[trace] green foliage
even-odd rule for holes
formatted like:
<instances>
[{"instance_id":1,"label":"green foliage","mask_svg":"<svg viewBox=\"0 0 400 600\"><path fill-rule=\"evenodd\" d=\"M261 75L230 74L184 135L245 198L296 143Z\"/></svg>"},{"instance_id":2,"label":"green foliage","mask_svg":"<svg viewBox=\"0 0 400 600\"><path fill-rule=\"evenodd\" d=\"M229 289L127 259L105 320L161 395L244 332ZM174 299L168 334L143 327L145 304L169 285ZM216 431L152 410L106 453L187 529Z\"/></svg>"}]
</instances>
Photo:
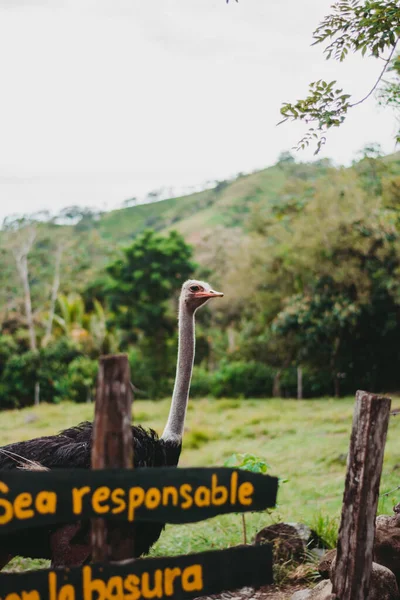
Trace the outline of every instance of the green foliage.
<instances>
[{"instance_id":1,"label":"green foliage","mask_svg":"<svg viewBox=\"0 0 400 600\"><path fill-rule=\"evenodd\" d=\"M256 473L266 473L269 467L269 465L261 458L249 453L245 453L243 454L232 454L224 463L225 467L235 468ZM243 532L243 543L247 544L247 527L245 515L241 513Z\"/></svg>"},{"instance_id":2,"label":"green foliage","mask_svg":"<svg viewBox=\"0 0 400 600\"><path fill-rule=\"evenodd\" d=\"M334 392L334 382L332 379L332 373L330 369L325 367L314 368L307 366L302 366L302 386L303 398L330 397ZM293 398L297 398L297 368L293 367L289 367L281 370L280 387L282 397ZM352 387L353 381L349 382L345 381L345 385L341 384L341 391L350 389L349 394L353 391Z\"/></svg>"},{"instance_id":3,"label":"green foliage","mask_svg":"<svg viewBox=\"0 0 400 600\"><path fill-rule=\"evenodd\" d=\"M131 347L128 353L131 375L131 379L135 386L140 390L139 395L149 399L157 399L167 396L171 396L173 387L172 372L170 377L165 372L161 374L159 366L149 352L142 350L137 344L135 347ZM171 364L173 365L172 361L174 357L171 357Z\"/></svg>"},{"instance_id":4,"label":"green foliage","mask_svg":"<svg viewBox=\"0 0 400 600\"><path fill-rule=\"evenodd\" d=\"M345 59L350 51L354 53L359 52L363 56L367 54L384 61L384 67L378 79L366 97L356 102L350 102L350 94L343 93L343 89L337 86L336 81L326 82L321 79L311 84L308 96L294 104L286 103L281 107L281 113L284 118L282 122L289 120L300 120L309 125L315 123L300 141L297 148L303 148L316 141L316 154L326 140L326 132L332 127L338 127L343 123L349 110L367 99L379 84L385 72L391 65L392 71L398 71L396 62L391 62L400 34L400 11L397 0L343 0L333 5L330 14L326 16L314 32L314 44L328 43L324 51L328 59L332 58L341 61ZM381 102L398 108L400 96L399 80L385 83L380 96ZM389 52L389 56L385 58L385 52Z\"/></svg>"},{"instance_id":5,"label":"green foliage","mask_svg":"<svg viewBox=\"0 0 400 600\"><path fill-rule=\"evenodd\" d=\"M3 410L7 408L19 408L28 405L33 404L34 396L34 387L37 380L37 375L39 370L40 360L38 353L30 351L20 355L14 355L6 362L0 382L0 408Z\"/></svg>"},{"instance_id":6,"label":"green foliage","mask_svg":"<svg viewBox=\"0 0 400 600\"><path fill-rule=\"evenodd\" d=\"M57 398L56 382L62 379L70 362L80 354L78 347L66 338L61 338L60 340L41 349L37 352L30 351L20 354L9 356L0 379L1 392L0 409L12 407L18 408L33 404L35 384L40 383L40 400L46 402L56 402Z\"/></svg>"},{"instance_id":7,"label":"green foliage","mask_svg":"<svg viewBox=\"0 0 400 600\"><path fill-rule=\"evenodd\" d=\"M96 379L98 368L98 362L87 357L83 356L78 356L69 363L66 373L59 380L55 382L55 389L58 399L63 400L69 399L75 402L89 402L94 398Z\"/></svg>"},{"instance_id":8,"label":"green foliage","mask_svg":"<svg viewBox=\"0 0 400 600\"><path fill-rule=\"evenodd\" d=\"M0 335L0 376L4 369L7 362L11 357L17 353L18 347L16 340L10 335Z\"/></svg>"},{"instance_id":9,"label":"green foliage","mask_svg":"<svg viewBox=\"0 0 400 600\"><path fill-rule=\"evenodd\" d=\"M29 338L21 288L10 246L16 242L12 228L0 233L1 299L0 372L1 406L21 406L32 403L36 381L40 383L41 399L51 402L66 397L84 400L87 391L86 374L100 354L125 350L129 353L133 383L140 390L136 396L148 399L171 395L175 373L177 343L176 298L183 279L192 275L206 280L224 291L225 298L197 314L196 364L192 380L191 397L261 397L297 395L297 366L302 368L304 397L350 393L360 386L375 391L398 389L400 381L395 365L400 358L398 340L400 333L400 235L400 155L384 157L378 145L369 143L350 169L334 168L330 162L297 163L289 153L283 153L274 167L221 184L214 190L104 214L78 232L73 224L66 228L51 222L35 224L37 236L28 261L38 356L27 353ZM51 335L46 332L54 272L54 252L62 235L70 243L62 257L60 286ZM193 273L192 251L181 234L169 233L172 225L194 243L195 258L202 268ZM157 227L166 234L143 231L144 223L157 216ZM76 357L84 357L72 370L68 366ZM115 244L129 241L131 245L123 251ZM70 357L65 357L65 348L72 348Z\"/></svg>"},{"instance_id":10,"label":"green foliage","mask_svg":"<svg viewBox=\"0 0 400 600\"><path fill-rule=\"evenodd\" d=\"M202 366L194 366L192 379L191 382L190 396L193 398L200 397L206 397L213 394L213 383L215 374L208 370Z\"/></svg>"},{"instance_id":11,"label":"green foliage","mask_svg":"<svg viewBox=\"0 0 400 600\"><path fill-rule=\"evenodd\" d=\"M317 144L315 154L317 154L326 140L324 133L332 127L338 127L343 123L346 117L348 110L351 106L349 101L350 95L343 93L343 89L337 87L336 81L332 81L328 83L322 80L319 80L310 84L310 89L309 94L306 99L297 101L295 104L287 103L282 106L281 111L283 118L282 123L288 120L299 120L308 123L316 123L317 127L310 127L308 131L305 135L299 142L296 149L303 149L309 145L311 141L316 140Z\"/></svg>"},{"instance_id":12,"label":"green foliage","mask_svg":"<svg viewBox=\"0 0 400 600\"><path fill-rule=\"evenodd\" d=\"M212 384L211 393L216 397L267 397L272 395L273 377L274 372L272 368L267 365L253 361L249 362L244 362L237 361L233 362L226 362L220 365L219 369L215 373L212 379Z\"/></svg>"},{"instance_id":13,"label":"green foliage","mask_svg":"<svg viewBox=\"0 0 400 600\"><path fill-rule=\"evenodd\" d=\"M262 458L249 453L242 454L232 454L224 463L224 467L237 468L255 473L267 473L269 466Z\"/></svg>"},{"instance_id":14,"label":"green foliage","mask_svg":"<svg viewBox=\"0 0 400 600\"><path fill-rule=\"evenodd\" d=\"M310 525L311 529L316 532L317 536L322 539L325 544L327 548L331 549L336 547L338 535L339 525L339 518L335 517L319 512L314 517Z\"/></svg>"},{"instance_id":15,"label":"green foliage","mask_svg":"<svg viewBox=\"0 0 400 600\"><path fill-rule=\"evenodd\" d=\"M327 58L334 58L342 61L350 51L356 52L361 51L363 56L368 52L378 58L385 50L390 49L395 45L400 32L400 13L398 3L394 0L342 0L340 3L333 5L331 14L325 17L314 33L315 44L331 40L325 51Z\"/></svg>"},{"instance_id":16,"label":"green foliage","mask_svg":"<svg viewBox=\"0 0 400 600\"><path fill-rule=\"evenodd\" d=\"M139 236L135 240L130 246L124 249L121 258L113 262L108 266L107 270L111 278L107 291L107 297L115 314L115 321L121 329L130 332L142 332L146 335L153 335L154 331L158 332L169 329L169 322L166 317L166 303L188 277L193 273L194 265L191 261L192 249L185 242L182 236L175 231L170 232L168 236L157 235L154 231L148 230Z\"/></svg>"}]
</instances>

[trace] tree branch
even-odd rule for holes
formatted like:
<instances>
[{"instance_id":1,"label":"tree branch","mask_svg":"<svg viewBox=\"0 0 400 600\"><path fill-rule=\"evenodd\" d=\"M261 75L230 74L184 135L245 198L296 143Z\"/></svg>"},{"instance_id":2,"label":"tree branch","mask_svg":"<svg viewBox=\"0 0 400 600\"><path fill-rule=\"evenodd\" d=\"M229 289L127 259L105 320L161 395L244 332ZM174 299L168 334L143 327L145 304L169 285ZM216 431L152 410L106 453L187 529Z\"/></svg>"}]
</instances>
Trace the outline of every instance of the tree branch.
<instances>
[{"instance_id":1,"label":"tree branch","mask_svg":"<svg viewBox=\"0 0 400 600\"><path fill-rule=\"evenodd\" d=\"M376 89L379 84L389 65L396 49L397 43L398 45L399 38L397 38L395 43L389 56L388 59L384 59L386 64L385 65L380 74L377 80L372 88L366 96L360 100L350 105L351 108L356 106L362 103L368 99L373 93Z\"/></svg>"}]
</instances>

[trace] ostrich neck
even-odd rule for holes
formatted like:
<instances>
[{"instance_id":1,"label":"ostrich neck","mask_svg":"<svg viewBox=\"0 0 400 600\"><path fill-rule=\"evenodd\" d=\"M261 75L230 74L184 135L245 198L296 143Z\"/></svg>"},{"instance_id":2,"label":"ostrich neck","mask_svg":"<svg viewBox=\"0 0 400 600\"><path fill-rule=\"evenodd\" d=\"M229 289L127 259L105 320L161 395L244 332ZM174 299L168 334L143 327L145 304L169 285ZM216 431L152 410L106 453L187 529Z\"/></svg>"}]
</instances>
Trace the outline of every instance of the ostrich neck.
<instances>
[{"instance_id":1,"label":"ostrich neck","mask_svg":"<svg viewBox=\"0 0 400 600\"><path fill-rule=\"evenodd\" d=\"M163 440L180 444L182 440L188 399L193 366L195 347L195 330L194 313L187 308L186 304L181 302L179 312L179 334L178 349L177 366L175 382L169 416L162 437Z\"/></svg>"}]
</instances>

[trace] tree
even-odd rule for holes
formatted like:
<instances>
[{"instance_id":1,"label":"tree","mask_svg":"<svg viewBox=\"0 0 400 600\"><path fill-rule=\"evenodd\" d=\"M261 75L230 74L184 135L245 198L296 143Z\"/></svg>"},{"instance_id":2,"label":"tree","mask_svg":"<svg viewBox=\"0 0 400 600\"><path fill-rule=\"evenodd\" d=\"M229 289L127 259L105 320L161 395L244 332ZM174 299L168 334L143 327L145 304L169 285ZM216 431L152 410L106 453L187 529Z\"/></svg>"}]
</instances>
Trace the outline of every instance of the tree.
<instances>
[{"instance_id":1,"label":"tree","mask_svg":"<svg viewBox=\"0 0 400 600\"><path fill-rule=\"evenodd\" d=\"M34 353L37 349L37 343L33 317L30 283L29 278L28 256L32 249L37 233L35 223L14 223L9 229L9 245L14 258L17 270L23 287L25 311L28 326L30 341L30 348Z\"/></svg>"},{"instance_id":2,"label":"tree","mask_svg":"<svg viewBox=\"0 0 400 600\"><path fill-rule=\"evenodd\" d=\"M173 231L167 236L158 235L152 230L147 230L136 238L130 246L124 249L120 258L110 264L107 268L110 278L107 295L111 307L114 312L117 325L126 332L142 332L147 336L151 337L164 330L171 331L170 322L166 317L166 302L172 295L193 272L195 265L191 260L192 256L192 250L179 233Z\"/></svg>"},{"instance_id":3,"label":"tree","mask_svg":"<svg viewBox=\"0 0 400 600\"><path fill-rule=\"evenodd\" d=\"M344 336L353 334L360 308L355 300L349 293L341 292L330 277L322 277L306 293L294 295L287 300L285 308L277 316L273 325L273 330L284 337L293 332L297 340L297 355L298 363L309 362L315 367L328 368L334 383L335 397L340 395L339 383L342 372L347 371L348 357L341 347Z\"/></svg>"},{"instance_id":4,"label":"tree","mask_svg":"<svg viewBox=\"0 0 400 600\"><path fill-rule=\"evenodd\" d=\"M291 165L295 163L295 158L291 152L287 151L284 151L279 154L277 162L277 166L282 167L287 165Z\"/></svg>"},{"instance_id":5,"label":"tree","mask_svg":"<svg viewBox=\"0 0 400 600\"><path fill-rule=\"evenodd\" d=\"M45 336L43 340L44 345L50 339L52 331L54 318L57 299L58 294L60 286L60 280L61 264L62 258L66 243L63 239L60 239L56 247L54 266L54 273L52 286L51 293L49 315L46 327Z\"/></svg>"},{"instance_id":6,"label":"tree","mask_svg":"<svg viewBox=\"0 0 400 600\"><path fill-rule=\"evenodd\" d=\"M400 104L400 58L393 59L400 35L400 9L397 0L342 0L333 5L331 14L327 15L313 33L314 45L329 42L324 51L327 58L343 61L350 52L359 53L383 60L384 65L378 78L364 98L354 101L335 81L327 82L321 79L310 84L309 95L304 99L298 101L294 104L286 103L281 108L282 122L289 120L300 120L308 125L309 129L297 145L297 149L307 147L311 142L316 143L316 155L326 141L326 134L331 128L340 126L345 120L349 110L369 99L381 83L384 83L379 91L380 102L398 109ZM389 81L383 81L386 72L395 76ZM400 130L395 138L400 142Z\"/></svg>"},{"instance_id":7,"label":"tree","mask_svg":"<svg viewBox=\"0 0 400 600\"><path fill-rule=\"evenodd\" d=\"M176 331L175 318L168 314L168 302L174 294L178 292L183 282L190 277L195 268L192 258L192 249L176 231L170 232L168 236L159 235L152 230L146 230L129 246L122 251L120 257L112 262L107 268L110 279L104 293L105 298L114 314L112 321L122 332L122 345L126 347L134 341L140 352L142 366L146 365L147 375L152 383L157 382L158 390L165 389L166 378L173 375L171 368L173 364L170 354L176 351L175 346L171 347L171 342ZM154 387L145 382L137 381L135 368L135 382L148 393L155 394Z\"/></svg>"}]
</instances>

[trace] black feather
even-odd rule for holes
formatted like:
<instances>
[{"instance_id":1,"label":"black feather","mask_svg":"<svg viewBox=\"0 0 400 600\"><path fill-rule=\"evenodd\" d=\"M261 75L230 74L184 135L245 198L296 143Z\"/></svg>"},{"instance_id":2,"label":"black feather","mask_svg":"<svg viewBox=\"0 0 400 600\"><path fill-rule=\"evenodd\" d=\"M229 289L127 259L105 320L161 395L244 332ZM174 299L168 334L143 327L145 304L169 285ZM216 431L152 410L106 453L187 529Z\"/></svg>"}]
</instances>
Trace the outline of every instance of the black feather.
<instances>
[{"instance_id":1,"label":"black feather","mask_svg":"<svg viewBox=\"0 0 400 600\"><path fill-rule=\"evenodd\" d=\"M34 461L47 468L67 468L90 469L93 423L84 422L78 425L62 431L58 435L41 437L0 447L0 471L20 468L22 459ZM146 430L140 426L132 426L134 453L134 468L146 467L177 466L182 445L170 444L159 438L153 429ZM51 545L51 536L60 526L48 528L32 528L20 533L4 535L0 537L1 549L7 549L7 554L35 558L52 558ZM137 522L126 527L126 533L134 538L134 556L137 557L148 553L152 545L156 542L166 524L153 522ZM83 522L81 528L73 540L74 544L90 544L90 522Z\"/></svg>"}]
</instances>

